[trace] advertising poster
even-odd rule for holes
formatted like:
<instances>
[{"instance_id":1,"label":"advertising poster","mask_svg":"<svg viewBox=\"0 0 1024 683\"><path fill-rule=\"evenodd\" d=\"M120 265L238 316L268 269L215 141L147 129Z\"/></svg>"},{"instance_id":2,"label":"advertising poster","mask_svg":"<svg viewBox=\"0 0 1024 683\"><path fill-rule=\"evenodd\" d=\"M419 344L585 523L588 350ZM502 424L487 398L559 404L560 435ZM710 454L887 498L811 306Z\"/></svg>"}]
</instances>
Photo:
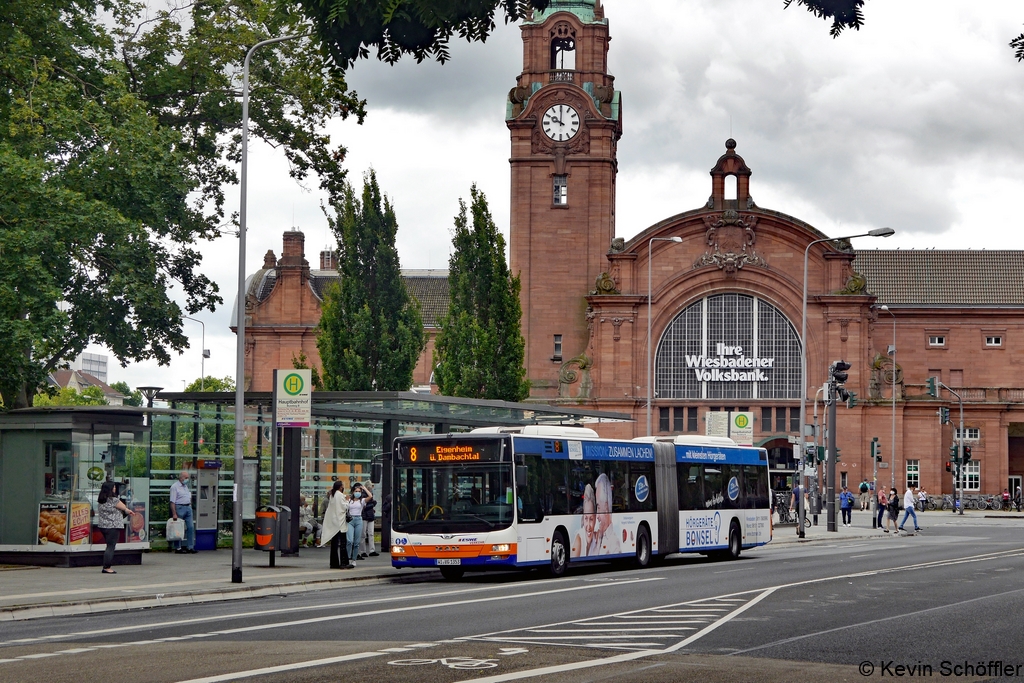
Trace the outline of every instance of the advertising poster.
<instances>
[{"instance_id":1,"label":"advertising poster","mask_svg":"<svg viewBox=\"0 0 1024 683\"><path fill-rule=\"evenodd\" d=\"M87 543L90 535L90 523L91 505L87 502L75 502L70 504L70 510L69 529L67 537L67 545L81 545Z\"/></svg>"},{"instance_id":2,"label":"advertising poster","mask_svg":"<svg viewBox=\"0 0 1024 683\"><path fill-rule=\"evenodd\" d=\"M41 545L51 544L66 545L66 537L68 522L68 502L40 502L39 506L37 543Z\"/></svg>"},{"instance_id":3,"label":"advertising poster","mask_svg":"<svg viewBox=\"0 0 1024 683\"><path fill-rule=\"evenodd\" d=\"M244 520L251 520L256 518L256 500L258 465L257 460L243 460L242 506L243 510L242 516Z\"/></svg>"},{"instance_id":4,"label":"advertising poster","mask_svg":"<svg viewBox=\"0 0 1024 683\"><path fill-rule=\"evenodd\" d=\"M141 542L148 541L148 528L149 524L147 503L149 496L149 481L147 477L130 478L131 488L131 500L128 504L129 508L138 513L128 518L129 527L127 534L127 542Z\"/></svg>"}]
</instances>

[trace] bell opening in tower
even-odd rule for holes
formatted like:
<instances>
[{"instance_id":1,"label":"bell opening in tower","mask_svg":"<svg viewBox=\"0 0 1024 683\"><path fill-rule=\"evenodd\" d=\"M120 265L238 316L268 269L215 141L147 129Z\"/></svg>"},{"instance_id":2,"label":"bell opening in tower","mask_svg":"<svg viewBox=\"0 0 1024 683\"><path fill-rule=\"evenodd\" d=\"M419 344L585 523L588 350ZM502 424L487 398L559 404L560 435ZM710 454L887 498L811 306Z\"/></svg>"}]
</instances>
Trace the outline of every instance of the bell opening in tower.
<instances>
[{"instance_id":1,"label":"bell opening in tower","mask_svg":"<svg viewBox=\"0 0 1024 683\"><path fill-rule=\"evenodd\" d=\"M576 52L575 39L571 37L559 37L553 39L551 45L551 70L575 70L576 66Z\"/></svg>"}]
</instances>

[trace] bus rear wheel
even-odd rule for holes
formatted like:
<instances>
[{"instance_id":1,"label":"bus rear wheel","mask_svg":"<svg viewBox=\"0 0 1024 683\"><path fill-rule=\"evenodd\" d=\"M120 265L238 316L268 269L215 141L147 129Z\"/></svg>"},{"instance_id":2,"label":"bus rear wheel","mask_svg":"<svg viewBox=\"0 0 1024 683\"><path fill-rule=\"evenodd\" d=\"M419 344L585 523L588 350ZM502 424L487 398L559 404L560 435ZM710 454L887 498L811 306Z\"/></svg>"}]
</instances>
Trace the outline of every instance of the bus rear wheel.
<instances>
[{"instance_id":1,"label":"bus rear wheel","mask_svg":"<svg viewBox=\"0 0 1024 683\"><path fill-rule=\"evenodd\" d=\"M724 555L724 559L734 560L740 557L742 545L740 531L737 525L733 524L730 529L728 543L728 547Z\"/></svg>"},{"instance_id":2,"label":"bus rear wheel","mask_svg":"<svg viewBox=\"0 0 1024 683\"><path fill-rule=\"evenodd\" d=\"M651 544L650 535L646 527L640 527L637 534L636 549L636 555L635 562L638 567L643 568L648 566L651 560Z\"/></svg>"},{"instance_id":3,"label":"bus rear wheel","mask_svg":"<svg viewBox=\"0 0 1024 683\"><path fill-rule=\"evenodd\" d=\"M440 567L440 571L445 580L452 581L458 581L464 576L465 570L459 566L444 566Z\"/></svg>"},{"instance_id":4,"label":"bus rear wheel","mask_svg":"<svg viewBox=\"0 0 1024 683\"><path fill-rule=\"evenodd\" d=\"M568 543L564 533L560 530L556 530L553 534L550 553L550 563L548 571L551 576L556 577L560 577L564 575L567 569L568 563Z\"/></svg>"}]
</instances>

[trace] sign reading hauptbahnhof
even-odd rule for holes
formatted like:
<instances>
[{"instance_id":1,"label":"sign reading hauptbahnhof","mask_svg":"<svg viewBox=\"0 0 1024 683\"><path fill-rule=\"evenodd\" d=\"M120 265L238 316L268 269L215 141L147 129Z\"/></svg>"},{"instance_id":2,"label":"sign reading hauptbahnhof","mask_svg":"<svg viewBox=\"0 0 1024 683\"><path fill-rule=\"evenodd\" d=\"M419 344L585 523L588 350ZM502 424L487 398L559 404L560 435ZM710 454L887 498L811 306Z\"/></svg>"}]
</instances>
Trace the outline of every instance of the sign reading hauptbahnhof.
<instances>
[{"instance_id":1,"label":"sign reading hauptbahnhof","mask_svg":"<svg viewBox=\"0 0 1024 683\"><path fill-rule=\"evenodd\" d=\"M772 369L775 359L745 356L742 347L716 343L715 356L695 355L685 355L686 367L694 369L698 381L725 382L764 382L770 380L764 369Z\"/></svg>"}]
</instances>

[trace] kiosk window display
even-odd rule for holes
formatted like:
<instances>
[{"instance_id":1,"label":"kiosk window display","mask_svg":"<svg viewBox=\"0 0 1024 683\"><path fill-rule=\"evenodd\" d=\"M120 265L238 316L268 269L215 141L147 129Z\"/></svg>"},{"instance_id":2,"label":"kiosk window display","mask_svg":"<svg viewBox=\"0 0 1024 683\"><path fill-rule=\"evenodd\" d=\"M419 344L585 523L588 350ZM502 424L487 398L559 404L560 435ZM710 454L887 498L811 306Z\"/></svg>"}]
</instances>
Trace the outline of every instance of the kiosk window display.
<instances>
[{"instance_id":1,"label":"kiosk window display","mask_svg":"<svg viewBox=\"0 0 1024 683\"><path fill-rule=\"evenodd\" d=\"M0 561L71 566L92 563L89 553L102 553L102 535L95 527L100 487L106 481L116 482L118 498L141 515L131 517L119 539L118 552L148 549L147 522L149 484L146 456L145 427L141 411L91 407L84 410L29 409L25 411L10 411L0 419ZM14 556L27 553L54 556L20 562Z\"/></svg>"}]
</instances>

